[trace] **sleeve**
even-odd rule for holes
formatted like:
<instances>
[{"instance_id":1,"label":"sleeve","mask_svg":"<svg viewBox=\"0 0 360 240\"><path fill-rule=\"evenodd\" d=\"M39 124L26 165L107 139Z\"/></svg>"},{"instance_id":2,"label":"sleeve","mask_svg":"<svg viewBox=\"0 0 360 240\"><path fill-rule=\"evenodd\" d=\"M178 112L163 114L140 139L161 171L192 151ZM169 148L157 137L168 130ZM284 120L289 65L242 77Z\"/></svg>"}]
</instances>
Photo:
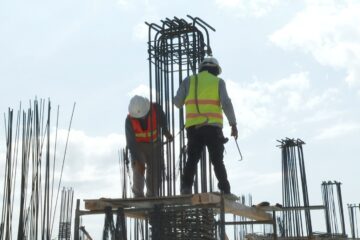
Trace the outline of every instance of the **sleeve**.
<instances>
[{"instance_id":1,"label":"sleeve","mask_svg":"<svg viewBox=\"0 0 360 240\"><path fill-rule=\"evenodd\" d=\"M168 131L168 125L167 123L166 116L162 108L159 104L155 103L155 106L157 114L157 118L159 122L159 125L165 133L166 132Z\"/></svg>"},{"instance_id":2,"label":"sleeve","mask_svg":"<svg viewBox=\"0 0 360 240\"><path fill-rule=\"evenodd\" d=\"M230 98L228 95L226 88L225 81L222 79L220 79L219 86L219 90L220 100L223 111L227 118L231 126L236 125L236 119L234 109Z\"/></svg>"},{"instance_id":3,"label":"sleeve","mask_svg":"<svg viewBox=\"0 0 360 240\"><path fill-rule=\"evenodd\" d=\"M129 117L127 117L125 123L125 131L127 146L129 149L131 155L131 159L134 160L140 159L139 158L137 146L135 135L131 122Z\"/></svg>"},{"instance_id":4,"label":"sleeve","mask_svg":"<svg viewBox=\"0 0 360 240\"><path fill-rule=\"evenodd\" d=\"M173 100L176 107L180 108L184 105L185 99L188 94L189 88L189 84L190 82L189 77L186 77L181 83Z\"/></svg>"}]
</instances>

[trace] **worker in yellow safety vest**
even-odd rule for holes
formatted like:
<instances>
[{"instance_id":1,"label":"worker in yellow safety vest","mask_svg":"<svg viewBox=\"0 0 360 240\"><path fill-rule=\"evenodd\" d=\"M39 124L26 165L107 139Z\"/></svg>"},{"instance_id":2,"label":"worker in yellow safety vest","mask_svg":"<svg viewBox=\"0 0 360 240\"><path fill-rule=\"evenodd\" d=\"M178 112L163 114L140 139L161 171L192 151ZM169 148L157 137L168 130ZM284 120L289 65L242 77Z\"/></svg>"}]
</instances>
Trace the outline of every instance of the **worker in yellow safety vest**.
<instances>
[{"instance_id":1,"label":"worker in yellow safety vest","mask_svg":"<svg viewBox=\"0 0 360 240\"><path fill-rule=\"evenodd\" d=\"M158 196L161 182L161 169L163 166L163 161L161 152L162 144L160 141L160 134L164 134L168 141L172 141L173 137L169 130L168 131L165 115L160 105L155 103L150 103L148 99L141 96L136 95L130 100L129 107L129 113L125 122L125 129L127 145L130 151L131 157L131 164L133 172L133 179L132 190L134 194L134 197L144 197L144 182L146 181L146 186L147 190L146 195L148 197L154 197ZM145 178L145 169L146 171L146 180Z\"/></svg>"},{"instance_id":2,"label":"worker in yellow safety vest","mask_svg":"<svg viewBox=\"0 0 360 240\"><path fill-rule=\"evenodd\" d=\"M218 77L221 72L221 68L217 60L213 57L206 57L199 66L199 73L185 78L180 85L174 98L174 103L179 109L185 104L186 110L186 121L185 126L187 133L187 152L188 158L184 168L181 183L181 194L190 194L192 191L192 187L197 164L200 159L202 151L205 145L208 149L210 161L214 167L214 171L218 181L218 187L224 194L230 194L230 187L225 166L223 161L224 143L227 141L223 134L222 128L223 126L223 110L227 118L231 127L231 135L237 139L238 135L236 124L236 118L231 100L228 96L224 80Z\"/></svg>"}]
</instances>

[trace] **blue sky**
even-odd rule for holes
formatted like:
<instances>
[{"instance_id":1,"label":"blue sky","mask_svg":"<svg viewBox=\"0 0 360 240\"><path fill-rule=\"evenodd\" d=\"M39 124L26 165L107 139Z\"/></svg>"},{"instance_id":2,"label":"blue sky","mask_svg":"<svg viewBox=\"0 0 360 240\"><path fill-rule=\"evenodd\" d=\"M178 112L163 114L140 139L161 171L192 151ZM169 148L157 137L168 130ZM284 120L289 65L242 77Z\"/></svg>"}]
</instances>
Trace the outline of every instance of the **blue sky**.
<instances>
[{"instance_id":1,"label":"blue sky","mask_svg":"<svg viewBox=\"0 0 360 240\"><path fill-rule=\"evenodd\" d=\"M226 146L225 160L233 193L239 194L252 194L255 202L260 201L281 202L281 156L276 140L287 137L305 140L304 150L310 203L317 205L322 203L320 186L322 181L334 180L342 182L344 204L360 202L358 140L360 129L360 15L360 3L356 1L298 1L262 0L160 1L140 0L46 1L38 0L24 1L17 0L0 2L0 112L6 112L8 107L18 108L20 101L26 103L33 98L50 98L54 106L60 105L61 127L66 130L73 103L77 103L64 174L64 184L75 188L75 198L83 199L121 196L118 181L117 150L125 145L124 134L124 122L130 97L135 93L144 94L148 93L147 28L144 21L158 23L162 19L176 17L185 18L187 14L202 18L217 30L210 35L213 53L222 66L223 72L221 76L225 81L236 112L239 132L239 143L245 160L239 163L234 141L230 141ZM4 128L0 128L0 167L4 169L5 137ZM64 130L59 140L60 146L64 144L67 135ZM229 126L225 126L224 131L226 135L230 134Z\"/></svg>"}]
</instances>

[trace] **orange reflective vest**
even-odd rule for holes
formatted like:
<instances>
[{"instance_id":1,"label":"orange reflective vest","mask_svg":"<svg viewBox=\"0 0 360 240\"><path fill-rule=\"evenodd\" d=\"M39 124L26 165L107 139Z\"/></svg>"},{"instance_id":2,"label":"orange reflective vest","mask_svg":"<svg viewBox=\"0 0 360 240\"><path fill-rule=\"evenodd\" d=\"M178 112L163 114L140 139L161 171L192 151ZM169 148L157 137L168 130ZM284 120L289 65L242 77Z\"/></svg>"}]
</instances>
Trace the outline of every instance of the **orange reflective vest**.
<instances>
[{"instance_id":1,"label":"orange reflective vest","mask_svg":"<svg viewBox=\"0 0 360 240\"><path fill-rule=\"evenodd\" d=\"M152 113L147 115L147 129L142 129L139 119L129 116L131 121L131 122L135 135L136 142L148 142L146 143L155 142L157 139L157 127L156 110L154 105L152 103L151 108Z\"/></svg>"}]
</instances>

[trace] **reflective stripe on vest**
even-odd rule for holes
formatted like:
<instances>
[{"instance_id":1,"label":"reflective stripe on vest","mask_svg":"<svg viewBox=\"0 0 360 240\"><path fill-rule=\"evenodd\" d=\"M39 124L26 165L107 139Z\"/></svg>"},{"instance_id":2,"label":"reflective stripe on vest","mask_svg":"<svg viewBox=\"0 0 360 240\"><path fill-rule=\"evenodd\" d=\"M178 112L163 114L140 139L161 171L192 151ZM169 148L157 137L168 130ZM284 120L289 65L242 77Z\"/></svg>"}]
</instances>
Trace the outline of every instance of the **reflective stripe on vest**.
<instances>
[{"instance_id":1,"label":"reflective stripe on vest","mask_svg":"<svg viewBox=\"0 0 360 240\"><path fill-rule=\"evenodd\" d=\"M135 134L136 142L155 142L157 139L157 130L156 111L154 106L153 103L151 109L152 113L147 115L147 129L142 129L139 119L135 118L134 118L130 116L131 123Z\"/></svg>"},{"instance_id":2,"label":"reflective stripe on vest","mask_svg":"<svg viewBox=\"0 0 360 240\"><path fill-rule=\"evenodd\" d=\"M222 111L220 104L219 89L219 78L213 75L206 71L201 71L197 76L198 85L197 90L197 100L199 111L198 111L196 106L195 91L195 87L196 77L191 75L190 80L189 93L185 99L186 113L186 121L185 126L186 128L197 125L212 123L216 123L222 126L223 122L223 118Z\"/></svg>"}]
</instances>

